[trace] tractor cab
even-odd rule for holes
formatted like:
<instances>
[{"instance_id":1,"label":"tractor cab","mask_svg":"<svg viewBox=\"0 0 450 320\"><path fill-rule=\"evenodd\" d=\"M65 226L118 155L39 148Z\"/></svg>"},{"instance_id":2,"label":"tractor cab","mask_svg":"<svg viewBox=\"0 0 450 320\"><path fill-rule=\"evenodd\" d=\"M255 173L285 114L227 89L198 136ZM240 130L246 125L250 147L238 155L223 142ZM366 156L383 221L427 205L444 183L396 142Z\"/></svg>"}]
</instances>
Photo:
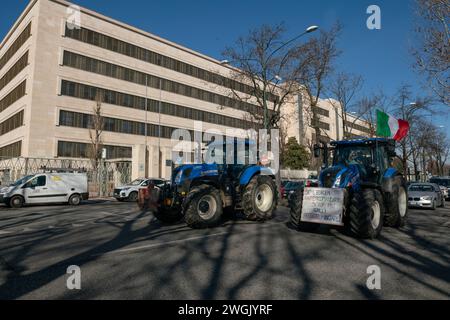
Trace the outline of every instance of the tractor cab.
<instances>
[{"instance_id":1,"label":"tractor cab","mask_svg":"<svg viewBox=\"0 0 450 320\"><path fill-rule=\"evenodd\" d=\"M320 180L322 186L327 187L346 187L353 184L349 181L358 176L358 181L363 181L367 183L381 184L386 171L390 168L391 159L395 156L395 140L376 138L366 139L335 141L331 142L329 147L325 145L321 147L315 146L314 154L318 158L322 153L323 159L323 168Z\"/></svg>"}]
</instances>

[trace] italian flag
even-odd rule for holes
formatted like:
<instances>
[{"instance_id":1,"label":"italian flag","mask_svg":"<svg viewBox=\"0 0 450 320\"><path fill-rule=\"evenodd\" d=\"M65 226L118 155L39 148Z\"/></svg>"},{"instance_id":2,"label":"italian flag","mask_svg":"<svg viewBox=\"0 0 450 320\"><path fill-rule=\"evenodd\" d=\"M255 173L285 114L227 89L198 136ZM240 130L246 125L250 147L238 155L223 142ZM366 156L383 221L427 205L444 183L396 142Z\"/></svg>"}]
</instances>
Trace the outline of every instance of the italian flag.
<instances>
[{"instance_id":1,"label":"italian flag","mask_svg":"<svg viewBox=\"0 0 450 320\"><path fill-rule=\"evenodd\" d=\"M377 136L393 138L394 140L398 141L404 138L407 134L409 130L409 124L406 120L397 119L386 113L380 110L377 110L377 130L376 132Z\"/></svg>"}]
</instances>

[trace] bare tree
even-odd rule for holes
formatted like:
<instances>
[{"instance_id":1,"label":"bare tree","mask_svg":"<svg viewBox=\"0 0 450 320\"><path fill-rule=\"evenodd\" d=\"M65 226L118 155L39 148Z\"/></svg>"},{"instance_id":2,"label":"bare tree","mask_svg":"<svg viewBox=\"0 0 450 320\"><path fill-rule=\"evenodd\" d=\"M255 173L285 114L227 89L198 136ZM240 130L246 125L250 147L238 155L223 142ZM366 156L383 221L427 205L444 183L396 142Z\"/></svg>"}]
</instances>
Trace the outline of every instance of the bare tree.
<instances>
[{"instance_id":1,"label":"bare tree","mask_svg":"<svg viewBox=\"0 0 450 320\"><path fill-rule=\"evenodd\" d=\"M444 132L440 131L436 129L436 133L434 138L431 142L429 146L429 153L431 157L432 161L431 162L433 166L431 169L431 173L440 176L444 175L444 168L447 160L449 156L450 148L450 144L448 138Z\"/></svg>"},{"instance_id":2,"label":"bare tree","mask_svg":"<svg viewBox=\"0 0 450 320\"><path fill-rule=\"evenodd\" d=\"M319 99L324 92L326 83L333 71L333 65L334 61L340 53L337 47L337 40L341 30L341 25L337 23L329 30L325 31L321 31L320 36L309 41L305 44L303 49L306 54L308 63L305 69L299 75L301 76L297 80L302 86L305 98L304 100L308 105L307 111L310 115L310 124L313 128L315 132L313 139L312 144L319 142L321 134L324 130L321 129L320 122L321 117L318 110Z\"/></svg>"},{"instance_id":3,"label":"bare tree","mask_svg":"<svg viewBox=\"0 0 450 320\"><path fill-rule=\"evenodd\" d=\"M432 108L433 103L433 99L429 97L417 97L414 99L409 85L402 85L397 92L395 96L392 100L392 104L395 106L392 110L395 115L400 118L409 122L410 130L414 130L415 120L418 117L422 117L426 114L433 114L434 112ZM408 139L404 139L399 142L400 156L405 176L408 176L408 162L413 151L409 146Z\"/></svg>"},{"instance_id":4,"label":"bare tree","mask_svg":"<svg viewBox=\"0 0 450 320\"><path fill-rule=\"evenodd\" d=\"M450 87L449 83L450 73L450 32L449 28L450 18L450 0L416 0L418 17L416 30L417 34L420 39L419 44L413 51L416 62L415 66L420 73L426 75L427 84L446 106L450 104Z\"/></svg>"},{"instance_id":5,"label":"bare tree","mask_svg":"<svg viewBox=\"0 0 450 320\"><path fill-rule=\"evenodd\" d=\"M352 127L361 119L368 128L368 137L376 137L376 110L386 111L387 107L387 98L383 91L379 90L378 92L365 96L361 97L354 105L353 110L355 110L355 114L354 118L352 122L350 122L350 127Z\"/></svg>"},{"instance_id":6,"label":"bare tree","mask_svg":"<svg viewBox=\"0 0 450 320\"><path fill-rule=\"evenodd\" d=\"M97 93L95 100L95 104L93 108L93 114L91 117L89 133L91 142L90 149L88 154L91 161L93 167L96 172L98 168L102 157L103 142L102 141L102 135L104 128L104 118L102 114L102 101L101 94Z\"/></svg>"},{"instance_id":7,"label":"bare tree","mask_svg":"<svg viewBox=\"0 0 450 320\"><path fill-rule=\"evenodd\" d=\"M361 76L340 72L331 82L328 90L333 98L328 100L335 110L338 116L342 121L342 131L344 139L351 137L352 130L355 124L363 115L356 112L353 103L355 97L362 88L363 84L363 80ZM349 112L352 112L353 116L349 117Z\"/></svg>"},{"instance_id":8,"label":"bare tree","mask_svg":"<svg viewBox=\"0 0 450 320\"><path fill-rule=\"evenodd\" d=\"M301 78L301 74L309 62L306 54L304 45L294 44L294 40L301 36L288 41L283 41L286 30L283 24L274 26L264 25L259 28L252 30L244 37L240 37L232 47L227 47L222 55L236 68L232 68L231 77L233 81L247 85L247 90L238 90L231 88L232 97L241 102L253 102L260 107L247 110L248 114L246 120L254 122L264 129L279 128L280 110L290 96L299 93L300 87L296 81Z\"/></svg>"}]
</instances>

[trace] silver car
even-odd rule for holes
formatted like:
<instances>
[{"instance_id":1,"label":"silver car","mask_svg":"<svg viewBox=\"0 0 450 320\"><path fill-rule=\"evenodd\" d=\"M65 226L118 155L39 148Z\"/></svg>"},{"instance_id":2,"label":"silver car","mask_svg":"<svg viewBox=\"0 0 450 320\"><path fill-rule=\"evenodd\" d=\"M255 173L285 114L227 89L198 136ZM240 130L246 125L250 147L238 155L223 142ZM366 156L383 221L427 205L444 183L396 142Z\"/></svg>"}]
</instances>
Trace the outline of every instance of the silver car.
<instances>
[{"instance_id":1,"label":"silver car","mask_svg":"<svg viewBox=\"0 0 450 320\"><path fill-rule=\"evenodd\" d=\"M434 210L438 207L445 207L445 201L441 190L437 184L431 183L413 183L409 186L408 193L408 203L409 207L429 208Z\"/></svg>"}]
</instances>

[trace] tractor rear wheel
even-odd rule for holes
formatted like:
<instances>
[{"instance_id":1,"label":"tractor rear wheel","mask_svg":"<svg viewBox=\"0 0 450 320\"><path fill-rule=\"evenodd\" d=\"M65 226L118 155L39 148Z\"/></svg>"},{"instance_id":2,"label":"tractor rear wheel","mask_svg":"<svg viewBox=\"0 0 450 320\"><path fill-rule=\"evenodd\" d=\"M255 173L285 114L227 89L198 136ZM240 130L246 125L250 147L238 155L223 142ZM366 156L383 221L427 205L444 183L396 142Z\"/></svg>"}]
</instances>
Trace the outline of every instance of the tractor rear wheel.
<instances>
[{"instance_id":1,"label":"tractor rear wheel","mask_svg":"<svg viewBox=\"0 0 450 320\"><path fill-rule=\"evenodd\" d=\"M363 189L354 193L349 207L350 227L351 231L357 236L361 238L366 238L373 239L379 236L383 225L384 215L385 210L382 196L379 190L373 189Z\"/></svg>"},{"instance_id":2,"label":"tractor rear wheel","mask_svg":"<svg viewBox=\"0 0 450 320\"><path fill-rule=\"evenodd\" d=\"M289 196L290 217L290 221L292 225L296 230L309 232L317 230L320 226L320 224L305 222L301 222L301 216L303 196L303 189L299 189Z\"/></svg>"},{"instance_id":3,"label":"tractor rear wheel","mask_svg":"<svg viewBox=\"0 0 450 320\"><path fill-rule=\"evenodd\" d=\"M258 175L253 177L247 185L244 190L242 198L242 206L245 216L250 220L266 220L270 219L277 206L277 199L276 186L274 181L270 176L264 175Z\"/></svg>"},{"instance_id":4,"label":"tractor rear wheel","mask_svg":"<svg viewBox=\"0 0 450 320\"><path fill-rule=\"evenodd\" d=\"M385 219L386 226L398 228L404 226L407 217L408 211L408 202L407 196L406 189L402 184L400 179L396 179L393 186L393 191L388 197L386 214Z\"/></svg>"},{"instance_id":5,"label":"tractor rear wheel","mask_svg":"<svg viewBox=\"0 0 450 320\"><path fill-rule=\"evenodd\" d=\"M168 224L173 224L181 220L183 216L183 214L181 208L172 208L161 206L156 209L153 213L156 218L163 223Z\"/></svg>"},{"instance_id":6,"label":"tractor rear wheel","mask_svg":"<svg viewBox=\"0 0 450 320\"><path fill-rule=\"evenodd\" d=\"M205 228L217 226L221 222L223 211L223 205L219 190L209 185L202 185L193 188L188 195L189 200L185 212L185 222L192 228Z\"/></svg>"}]
</instances>

